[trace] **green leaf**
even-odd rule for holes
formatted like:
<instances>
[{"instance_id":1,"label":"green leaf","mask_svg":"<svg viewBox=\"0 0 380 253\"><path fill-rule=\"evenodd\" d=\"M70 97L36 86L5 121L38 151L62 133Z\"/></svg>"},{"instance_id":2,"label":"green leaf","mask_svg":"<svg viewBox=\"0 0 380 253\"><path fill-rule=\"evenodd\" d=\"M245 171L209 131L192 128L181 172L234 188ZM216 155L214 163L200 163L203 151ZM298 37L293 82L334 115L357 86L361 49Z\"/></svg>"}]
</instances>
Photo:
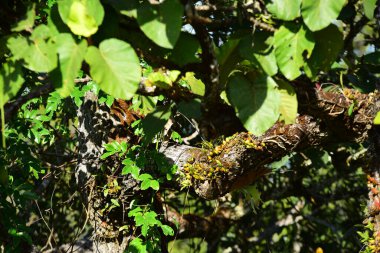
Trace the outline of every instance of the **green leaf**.
<instances>
[{"instance_id":1,"label":"green leaf","mask_svg":"<svg viewBox=\"0 0 380 253\"><path fill-rule=\"evenodd\" d=\"M272 43L273 38L269 33L257 31L253 36L247 36L240 41L239 48L240 56L245 59L247 59L253 64L258 67L262 68L267 75L272 76L278 73L278 69L274 50L272 50Z\"/></svg>"},{"instance_id":2,"label":"green leaf","mask_svg":"<svg viewBox=\"0 0 380 253\"><path fill-rule=\"evenodd\" d=\"M241 72L236 72L230 75L228 83L227 92L228 98L234 107L240 120L241 120L246 129L256 135L261 135L272 126L277 120L279 116L280 98L280 94L276 88L277 86L273 79L267 76L251 76L249 81Z\"/></svg>"},{"instance_id":3,"label":"green leaf","mask_svg":"<svg viewBox=\"0 0 380 253\"><path fill-rule=\"evenodd\" d=\"M279 87L280 99L281 101L279 110L281 114L280 116L280 120L283 120L285 124L290 124L294 123L297 116L298 103L296 94L293 88L290 84L285 81L281 80L277 80L277 83Z\"/></svg>"},{"instance_id":4,"label":"green leaf","mask_svg":"<svg viewBox=\"0 0 380 253\"><path fill-rule=\"evenodd\" d=\"M373 20L374 14L374 13L376 5L376 0L363 0L363 5L364 13L367 18L371 20L372 18Z\"/></svg>"},{"instance_id":5,"label":"green leaf","mask_svg":"<svg viewBox=\"0 0 380 253\"><path fill-rule=\"evenodd\" d=\"M343 46L343 35L335 25L331 25L326 28L314 34L316 44L311 55L310 59L308 59L304 69L308 77L312 78L316 77L319 71L328 71L334 62L337 58Z\"/></svg>"},{"instance_id":6,"label":"green leaf","mask_svg":"<svg viewBox=\"0 0 380 253\"><path fill-rule=\"evenodd\" d=\"M166 0L158 5L152 5L145 2L137 11L137 21L141 29L148 38L158 45L162 47L172 49L175 45L180 35L182 25L183 7L181 3L177 0Z\"/></svg>"},{"instance_id":7,"label":"green leaf","mask_svg":"<svg viewBox=\"0 0 380 253\"><path fill-rule=\"evenodd\" d=\"M380 111L378 112L377 113L374 119L374 124L376 125L380 125Z\"/></svg>"},{"instance_id":8,"label":"green leaf","mask_svg":"<svg viewBox=\"0 0 380 253\"><path fill-rule=\"evenodd\" d=\"M120 207L120 205L118 201L119 200L113 199L111 199L111 203L115 206Z\"/></svg>"},{"instance_id":9,"label":"green leaf","mask_svg":"<svg viewBox=\"0 0 380 253\"><path fill-rule=\"evenodd\" d=\"M304 25L300 27L290 23L287 24L287 25L279 27L281 28L275 32L274 39L275 52L278 66L287 79L292 80L298 77L301 73L300 68L304 66L305 62L304 57L309 58L311 54L315 44L314 40L313 35Z\"/></svg>"},{"instance_id":10,"label":"green leaf","mask_svg":"<svg viewBox=\"0 0 380 253\"><path fill-rule=\"evenodd\" d=\"M144 138L145 143L149 143L154 137L154 136L162 130L167 122L171 115L171 111L170 107L166 106L161 106L156 108L153 112L147 115L142 121L142 126L145 135Z\"/></svg>"},{"instance_id":11,"label":"green leaf","mask_svg":"<svg viewBox=\"0 0 380 253\"><path fill-rule=\"evenodd\" d=\"M174 231L170 226L166 225L162 225L161 228L164 234L164 235L168 236L172 236L174 235Z\"/></svg>"},{"instance_id":12,"label":"green leaf","mask_svg":"<svg viewBox=\"0 0 380 253\"><path fill-rule=\"evenodd\" d=\"M302 0L271 0L271 4L267 4L267 10L273 14L275 18L288 21L293 20L298 17L300 16L300 8Z\"/></svg>"},{"instance_id":13,"label":"green leaf","mask_svg":"<svg viewBox=\"0 0 380 253\"><path fill-rule=\"evenodd\" d=\"M64 1L58 1L59 13L62 19L69 27L74 34L82 36L88 37L96 33L103 20L104 16L104 10L99 0L68 0Z\"/></svg>"},{"instance_id":14,"label":"green leaf","mask_svg":"<svg viewBox=\"0 0 380 253\"><path fill-rule=\"evenodd\" d=\"M93 46L89 47L86 54L85 59L90 65L90 72L92 77L99 85L101 89L116 98L130 99L138 89L138 85L141 77L141 69L138 57L131 46L126 42L116 39L108 39L101 42L99 46L99 49Z\"/></svg>"},{"instance_id":15,"label":"green leaf","mask_svg":"<svg viewBox=\"0 0 380 253\"><path fill-rule=\"evenodd\" d=\"M78 44L74 41L73 37L69 34L61 34L56 37L57 45L57 49L59 56L60 67L62 78L62 87L58 89L59 94L64 98L69 95L72 91L75 85L74 80L77 76L79 70L80 70L85 54L87 46L87 41L83 40Z\"/></svg>"},{"instance_id":16,"label":"green leaf","mask_svg":"<svg viewBox=\"0 0 380 253\"><path fill-rule=\"evenodd\" d=\"M18 64L10 62L9 62L2 64L2 65L0 69L0 107L3 107L3 105L16 95L24 82L23 76L22 73L21 66Z\"/></svg>"},{"instance_id":17,"label":"green leaf","mask_svg":"<svg viewBox=\"0 0 380 253\"><path fill-rule=\"evenodd\" d=\"M169 58L171 60L178 64L179 66L183 66L190 63L196 62L200 62L200 60L197 56L196 54L200 51L200 46L199 42L196 38L195 36L185 32L181 32L181 33L178 40L173 49Z\"/></svg>"},{"instance_id":18,"label":"green leaf","mask_svg":"<svg viewBox=\"0 0 380 253\"><path fill-rule=\"evenodd\" d=\"M142 241L143 240L139 238L135 238L129 243L128 248L126 252L135 253L147 253L147 247L146 243Z\"/></svg>"},{"instance_id":19,"label":"green leaf","mask_svg":"<svg viewBox=\"0 0 380 253\"><path fill-rule=\"evenodd\" d=\"M346 3L346 0L303 0L302 5L301 13L304 21L307 26L311 31L315 31L320 30L330 25L333 20L335 20Z\"/></svg>"},{"instance_id":20,"label":"green leaf","mask_svg":"<svg viewBox=\"0 0 380 253\"><path fill-rule=\"evenodd\" d=\"M25 37L21 36L11 36L7 41L7 46L12 53L14 61L15 60L19 60L23 58L28 54L29 50L29 46L28 41Z\"/></svg>"},{"instance_id":21,"label":"green leaf","mask_svg":"<svg viewBox=\"0 0 380 253\"><path fill-rule=\"evenodd\" d=\"M57 64L57 57L56 46L52 40L47 40L50 36L50 29L45 25L38 25L33 32L30 38L32 41L29 43L28 41L28 49L25 54L20 56L25 60L25 67L33 71L38 72L49 72L56 68Z\"/></svg>"},{"instance_id":22,"label":"green leaf","mask_svg":"<svg viewBox=\"0 0 380 253\"><path fill-rule=\"evenodd\" d=\"M197 95L203 96L205 92L205 86L203 82L199 79L195 78L195 73L191 72L187 72L185 76L181 79L183 80L189 85L192 92L193 93Z\"/></svg>"},{"instance_id":23,"label":"green leaf","mask_svg":"<svg viewBox=\"0 0 380 253\"><path fill-rule=\"evenodd\" d=\"M36 16L35 9L35 5L33 2L33 4L28 6L27 11L24 18L17 23L14 27L12 27L11 31L15 32L19 32L24 30L28 30L30 31L34 25L35 18Z\"/></svg>"},{"instance_id":24,"label":"green leaf","mask_svg":"<svg viewBox=\"0 0 380 253\"><path fill-rule=\"evenodd\" d=\"M150 174L144 173L145 174L141 174L139 177L139 180L143 181L148 180L153 178Z\"/></svg>"}]
</instances>

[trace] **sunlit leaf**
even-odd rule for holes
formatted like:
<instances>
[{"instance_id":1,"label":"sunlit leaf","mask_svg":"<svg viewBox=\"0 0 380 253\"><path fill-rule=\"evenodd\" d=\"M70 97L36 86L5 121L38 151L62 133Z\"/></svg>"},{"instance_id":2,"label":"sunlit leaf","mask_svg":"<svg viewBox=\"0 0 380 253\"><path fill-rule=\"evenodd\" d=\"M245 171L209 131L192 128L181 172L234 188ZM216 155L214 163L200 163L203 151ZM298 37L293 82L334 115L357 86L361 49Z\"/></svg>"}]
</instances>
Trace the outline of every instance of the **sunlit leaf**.
<instances>
[{"instance_id":1,"label":"sunlit leaf","mask_svg":"<svg viewBox=\"0 0 380 253\"><path fill-rule=\"evenodd\" d=\"M304 21L307 26L311 31L315 31L320 30L326 27L331 24L331 22L337 18L339 14L346 2L346 0L303 0L302 5L301 13Z\"/></svg>"},{"instance_id":2,"label":"sunlit leaf","mask_svg":"<svg viewBox=\"0 0 380 253\"><path fill-rule=\"evenodd\" d=\"M315 42L314 41L313 34L304 26L298 26L289 23L285 26L281 26L280 29L275 32L274 38L275 52L278 66L287 79L292 80L298 77L301 73L300 68L304 66L306 58L309 58L314 47Z\"/></svg>"},{"instance_id":3,"label":"sunlit leaf","mask_svg":"<svg viewBox=\"0 0 380 253\"><path fill-rule=\"evenodd\" d=\"M64 97L69 96L74 86L74 81L81 67L82 62L84 58L87 46L87 42L83 39L78 45L74 40L70 34L61 34L56 38L57 44L57 49L59 56L60 67L62 78L62 87L58 90L61 96Z\"/></svg>"},{"instance_id":4,"label":"sunlit leaf","mask_svg":"<svg viewBox=\"0 0 380 253\"><path fill-rule=\"evenodd\" d=\"M92 77L99 85L101 89L116 98L130 99L137 90L141 75L141 69L138 57L131 46L126 42L116 39L109 39L101 42L99 46L99 49L93 46L89 47L86 54L85 59L90 65L90 72Z\"/></svg>"},{"instance_id":5,"label":"sunlit leaf","mask_svg":"<svg viewBox=\"0 0 380 253\"><path fill-rule=\"evenodd\" d=\"M271 12L274 16L276 18L283 20L292 20L300 16L300 8L302 0L271 0L271 3L267 4L267 8L269 12Z\"/></svg>"}]
</instances>

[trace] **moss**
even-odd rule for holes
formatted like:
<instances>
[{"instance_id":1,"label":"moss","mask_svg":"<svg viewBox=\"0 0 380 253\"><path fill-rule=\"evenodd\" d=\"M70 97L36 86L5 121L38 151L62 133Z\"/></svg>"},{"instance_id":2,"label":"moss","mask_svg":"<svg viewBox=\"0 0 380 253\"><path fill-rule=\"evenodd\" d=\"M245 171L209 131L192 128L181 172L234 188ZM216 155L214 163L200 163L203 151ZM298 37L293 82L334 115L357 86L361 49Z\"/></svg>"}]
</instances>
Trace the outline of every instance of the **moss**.
<instances>
[{"instance_id":1,"label":"moss","mask_svg":"<svg viewBox=\"0 0 380 253\"><path fill-rule=\"evenodd\" d=\"M247 149L252 149L262 151L265 147L265 143L258 140L250 133L241 133L239 134L235 134L221 141L216 145L210 142L204 142L202 145L203 149L195 151L183 166L185 184L192 185L193 181L196 180L202 181L226 178L231 169L236 165L232 163L224 158L224 155L229 153L233 149L235 150L241 148L242 150Z\"/></svg>"}]
</instances>

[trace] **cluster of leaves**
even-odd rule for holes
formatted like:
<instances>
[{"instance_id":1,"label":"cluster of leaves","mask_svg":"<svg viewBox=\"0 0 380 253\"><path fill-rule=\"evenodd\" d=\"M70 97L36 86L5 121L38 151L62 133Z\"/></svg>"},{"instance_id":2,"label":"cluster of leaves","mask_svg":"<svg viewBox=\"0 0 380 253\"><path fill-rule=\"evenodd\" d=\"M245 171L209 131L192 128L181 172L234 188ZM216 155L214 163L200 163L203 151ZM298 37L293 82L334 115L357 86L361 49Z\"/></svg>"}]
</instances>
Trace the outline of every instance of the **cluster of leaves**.
<instances>
[{"instance_id":1,"label":"cluster of leaves","mask_svg":"<svg viewBox=\"0 0 380 253\"><path fill-rule=\"evenodd\" d=\"M201 44L191 28L183 25L189 20L182 18L189 13L180 0L150 1L84 0L46 1L19 1L24 9L12 8L18 15L6 30L7 21L0 25L0 62L0 104L3 145L1 152L0 188L0 240L6 252L23 251L25 242L43 248L46 238L54 237L54 246L77 239L74 229L85 215L82 205L71 188L74 165L69 163L78 153L76 145L76 108L82 105L85 92L91 90L99 96L99 102L111 107L115 98L132 100L132 108L147 116L132 123L134 134L141 137L142 142L137 144L113 142L107 144L102 159L118 155L122 167L121 176L130 176L137 181L141 190L147 192L166 191L163 185L172 179L176 168L167 165L155 149L162 138L162 130L169 120L181 115L187 119L170 131L170 139L181 143L181 135L194 132L192 121L201 117L201 99L208 95L202 79L206 74L191 65L201 63ZM371 91L380 72L378 35L375 31L375 0L350 1L338 0L276 0L258 1L261 7L253 10L242 5L241 1L227 1L217 0L210 18L228 24L224 27L209 27L218 63L221 98L233 108L246 129L257 135L261 135L279 120L289 125L295 121L298 110L298 102L293 86L298 81L341 84L365 92ZM286 191L287 196L262 196L266 212L259 212L255 219L261 221L243 231L240 224L254 224L252 215L233 225L226 234L217 239L220 247L233 249L238 243L242 249L264 251L268 246L279 251L292 251L295 242L301 242L309 252L323 242L330 251L338 251L343 247L350 249L359 248L356 237L348 232L358 220L347 221L346 217L360 217L360 209L352 198L340 199L331 204L338 191L352 188L362 190L358 184L363 174L361 170L345 170L349 177L334 169L327 152L317 154L310 164L296 154L279 169L261 186L252 188L256 206L258 202L258 189L267 192L282 192L289 185L302 186L304 195L296 188ZM134 231L136 237L130 243L130 251L151 252L159 249L161 232L166 236L173 235L173 229L162 223L162 217L149 205L131 204L128 215L139 229ZM48 82L53 83L55 92L22 103L19 112L10 119L6 129L4 105L13 99L24 98ZM210 202L200 200L188 201L178 200L183 194L169 199L177 209L205 216L214 212ZM116 179L103 188L103 196L111 200L103 209L107 212L121 207L120 201L109 190L121 187ZM304 206L298 213L305 222L295 222L287 226L279 226L271 217L284 218L300 203ZM149 88L157 88L165 95L139 96L139 85ZM369 24L359 28L358 35L351 33L357 20L364 20ZM82 87L76 85L76 80L89 75L93 81ZM55 179L40 197L38 187L50 180L48 175ZM173 90L182 91L191 96L188 102L175 96ZM229 206L235 207L239 205L241 195L235 192ZM268 29L252 28L249 15ZM235 11L226 14L219 10L225 4ZM274 226L275 232L262 235L258 232ZM154 161L155 169L147 170L149 159ZM369 234L361 233L363 242L370 241ZM293 178L295 171L310 171ZM344 164L333 164L337 169L346 168ZM334 222L328 222L326 217L334 217ZM48 215L38 210L51 210ZM44 223L36 221L39 217L44 218ZM380 113L374 123L380 123ZM350 114L356 109L353 102ZM230 25L228 20L239 20ZM171 96L177 99L174 104ZM71 225L62 224L62 220Z\"/></svg>"}]
</instances>

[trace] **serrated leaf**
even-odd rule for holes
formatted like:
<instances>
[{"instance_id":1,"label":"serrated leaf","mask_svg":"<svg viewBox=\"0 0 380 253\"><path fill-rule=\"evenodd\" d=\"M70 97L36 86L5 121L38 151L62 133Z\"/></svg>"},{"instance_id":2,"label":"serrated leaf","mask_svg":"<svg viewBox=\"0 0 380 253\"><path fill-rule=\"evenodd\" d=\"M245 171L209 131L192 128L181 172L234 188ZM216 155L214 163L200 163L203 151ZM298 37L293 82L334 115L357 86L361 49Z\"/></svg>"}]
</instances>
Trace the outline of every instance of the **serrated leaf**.
<instances>
[{"instance_id":1,"label":"serrated leaf","mask_svg":"<svg viewBox=\"0 0 380 253\"><path fill-rule=\"evenodd\" d=\"M273 14L275 18L287 21L293 20L298 17L300 16L300 8L302 0L271 0L271 3L267 4L267 10Z\"/></svg>"},{"instance_id":2,"label":"serrated leaf","mask_svg":"<svg viewBox=\"0 0 380 253\"><path fill-rule=\"evenodd\" d=\"M26 12L25 16L26 17L21 20L13 27L12 27L11 31L15 32L19 32L25 30L30 30L34 26L35 16L36 16L35 9L35 5L34 3L30 5L29 5Z\"/></svg>"},{"instance_id":3,"label":"serrated leaf","mask_svg":"<svg viewBox=\"0 0 380 253\"><path fill-rule=\"evenodd\" d=\"M313 35L305 26L299 26L289 23L280 27L280 29L275 32L274 39L275 52L277 63L281 71L285 76L289 80L293 80L298 77L301 73L300 68L304 66L306 58L309 58L311 54L315 44L314 40Z\"/></svg>"},{"instance_id":4,"label":"serrated leaf","mask_svg":"<svg viewBox=\"0 0 380 253\"><path fill-rule=\"evenodd\" d=\"M326 28L322 30L315 33L315 46L311 55L310 59L307 60L307 63L304 67L305 72L309 78L315 78L319 71L328 71L334 62L337 58L343 47L343 34L335 25L331 25Z\"/></svg>"},{"instance_id":5,"label":"serrated leaf","mask_svg":"<svg viewBox=\"0 0 380 253\"><path fill-rule=\"evenodd\" d=\"M62 87L58 89L59 94L63 97L69 96L75 85L74 81L81 67L85 54L87 46L87 41L83 40L78 44L74 41L73 37L69 34L61 34L56 37L57 45L57 49L59 56L60 67L62 78Z\"/></svg>"},{"instance_id":6,"label":"serrated leaf","mask_svg":"<svg viewBox=\"0 0 380 253\"><path fill-rule=\"evenodd\" d=\"M311 31L315 31L320 30L330 25L333 20L335 20L346 3L346 0L303 0L302 5L301 11L304 22Z\"/></svg>"},{"instance_id":7,"label":"serrated leaf","mask_svg":"<svg viewBox=\"0 0 380 253\"><path fill-rule=\"evenodd\" d=\"M137 90L141 75L141 69L138 57L131 46L126 42L116 39L108 39L101 42L99 46L99 49L93 46L89 47L86 54L85 59L90 65L90 72L92 77L99 85L101 89L116 98L120 98L128 100L132 97Z\"/></svg>"},{"instance_id":8,"label":"serrated leaf","mask_svg":"<svg viewBox=\"0 0 380 253\"><path fill-rule=\"evenodd\" d=\"M281 101L279 110L281 115L280 116L280 120L283 120L285 124L290 124L294 123L297 116L298 102L296 94L292 86L288 83L282 80L277 80Z\"/></svg>"},{"instance_id":9,"label":"serrated leaf","mask_svg":"<svg viewBox=\"0 0 380 253\"><path fill-rule=\"evenodd\" d=\"M380 125L380 111L378 112L377 113L374 119L374 124L376 125Z\"/></svg>"},{"instance_id":10,"label":"serrated leaf","mask_svg":"<svg viewBox=\"0 0 380 253\"><path fill-rule=\"evenodd\" d=\"M277 86L273 79L267 76L252 76L249 81L241 72L236 72L230 75L228 82L227 95L229 100L235 108L237 115L242 122L245 128L256 135L261 135L272 126L277 120L279 116L280 94L276 88Z\"/></svg>"},{"instance_id":11,"label":"serrated leaf","mask_svg":"<svg viewBox=\"0 0 380 253\"><path fill-rule=\"evenodd\" d=\"M136 253L147 253L147 247L146 243L145 243L139 238L135 238L129 243L128 247L127 252Z\"/></svg>"},{"instance_id":12,"label":"serrated leaf","mask_svg":"<svg viewBox=\"0 0 380 253\"><path fill-rule=\"evenodd\" d=\"M153 5L146 3L142 4L140 8L138 8L137 13L137 21L141 29L148 38L158 45L162 47L172 49L175 45L179 37L181 30L182 25L183 7L181 3L177 0L166 0L158 5Z\"/></svg>"},{"instance_id":13,"label":"serrated leaf","mask_svg":"<svg viewBox=\"0 0 380 253\"><path fill-rule=\"evenodd\" d=\"M162 225L161 228L164 234L164 235L168 236L172 236L174 235L174 231L170 226L166 225Z\"/></svg>"},{"instance_id":14,"label":"serrated leaf","mask_svg":"<svg viewBox=\"0 0 380 253\"><path fill-rule=\"evenodd\" d=\"M74 34L83 36L88 37L96 33L103 20L104 16L104 10L99 0L62 0L58 2L59 13L64 23L66 23Z\"/></svg>"}]
</instances>

